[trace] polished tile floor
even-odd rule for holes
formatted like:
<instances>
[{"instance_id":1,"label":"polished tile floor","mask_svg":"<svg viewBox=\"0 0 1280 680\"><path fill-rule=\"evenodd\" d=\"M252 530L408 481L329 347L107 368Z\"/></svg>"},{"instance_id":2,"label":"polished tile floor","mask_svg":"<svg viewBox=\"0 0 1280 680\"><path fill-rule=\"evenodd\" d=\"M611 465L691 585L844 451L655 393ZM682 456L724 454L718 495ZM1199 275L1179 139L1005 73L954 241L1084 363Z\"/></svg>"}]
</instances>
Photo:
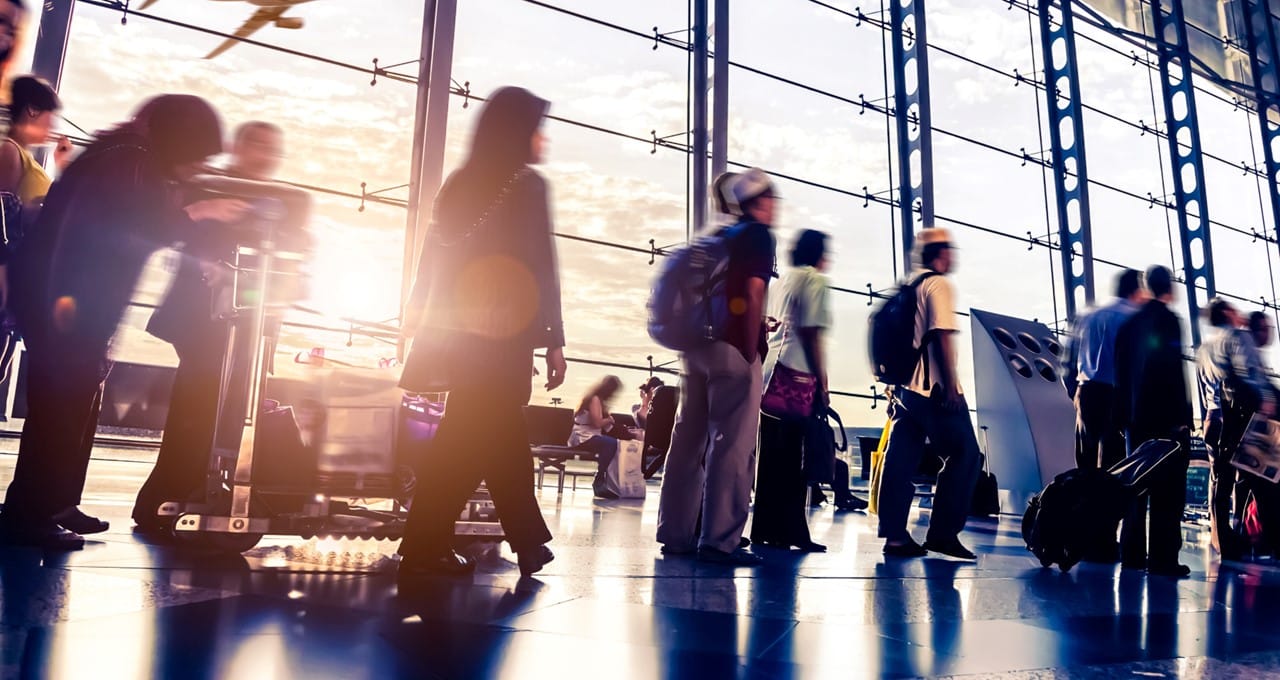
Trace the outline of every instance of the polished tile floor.
<instances>
[{"instance_id":1,"label":"polished tile floor","mask_svg":"<svg viewBox=\"0 0 1280 680\"><path fill-rule=\"evenodd\" d=\"M830 545L831 553L807 556L762 550L768 564L757 570L734 570L661 557L653 541L657 486L646 501L593 501L589 490L542 491L542 507L555 534L556 560L535 580L520 580L510 552L490 553L474 577L396 588L392 543L271 538L245 556L213 557L144 544L131 535L127 518L132 495L148 469L146 452L102 450L92 464L84 508L112 520L112 529L78 552L63 557L7 547L0 554L0 674L5 678L516 678L520 679L985 677L1042 678L1276 677L1280 672L1280 569L1266 564L1218 565L1208 559L1201 531L1188 526L1184 560L1194 568L1192 579L1175 581L1086 565L1066 574L1040 569L1022 545L1015 518L972 523L963 538L980 553L976 563L931 559L885 562L868 516L817 509L810 518L815 539ZM0 483L13 471L12 441L0 443Z\"/></svg>"}]
</instances>

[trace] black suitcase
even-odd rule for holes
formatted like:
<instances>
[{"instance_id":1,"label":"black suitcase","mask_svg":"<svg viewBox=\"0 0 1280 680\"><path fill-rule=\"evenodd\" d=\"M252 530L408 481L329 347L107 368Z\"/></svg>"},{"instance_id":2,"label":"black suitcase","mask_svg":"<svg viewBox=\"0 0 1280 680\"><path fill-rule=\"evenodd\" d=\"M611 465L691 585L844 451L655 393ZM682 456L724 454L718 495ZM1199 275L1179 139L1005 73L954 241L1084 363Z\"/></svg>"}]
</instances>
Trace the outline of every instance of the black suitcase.
<instances>
[{"instance_id":1,"label":"black suitcase","mask_svg":"<svg viewBox=\"0 0 1280 680\"><path fill-rule=\"evenodd\" d=\"M984 465L977 478L972 498L970 512L971 517L987 518L999 515L1000 511L1000 506L998 482L996 477L985 464L986 458L984 454L983 459Z\"/></svg>"},{"instance_id":2,"label":"black suitcase","mask_svg":"<svg viewBox=\"0 0 1280 680\"><path fill-rule=\"evenodd\" d=\"M1155 472L1171 460L1181 447L1178 443L1170 440L1153 440L1145 443L1130 456L1107 471L1095 469L1073 469L1058 475L1045 489L1030 500L1022 521L1022 533L1029 549L1046 568L1056 563L1063 572L1068 571L1086 555L1100 547L1114 542L1118 526L1134 500L1148 492Z\"/></svg>"}]
</instances>

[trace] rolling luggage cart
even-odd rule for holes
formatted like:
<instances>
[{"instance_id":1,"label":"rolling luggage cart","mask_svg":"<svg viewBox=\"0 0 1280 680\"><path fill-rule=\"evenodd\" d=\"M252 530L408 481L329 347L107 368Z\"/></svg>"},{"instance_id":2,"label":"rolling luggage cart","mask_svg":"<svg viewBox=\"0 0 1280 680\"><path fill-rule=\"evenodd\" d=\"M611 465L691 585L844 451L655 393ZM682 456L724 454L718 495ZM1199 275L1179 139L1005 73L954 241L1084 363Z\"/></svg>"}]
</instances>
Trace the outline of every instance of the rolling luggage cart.
<instances>
[{"instance_id":1,"label":"rolling luggage cart","mask_svg":"<svg viewBox=\"0 0 1280 680\"><path fill-rule=\"evenodd\" d=\"M399 419L414 418L417 399L405 397L383 378L378 392L378 371L350 371L324 377L318 401L302 404L301 421L321 436L305 444L288 408L264 409L263 391L272 344L268 320L272 311L280 312L301 298L304 289L303 256L282 247L288 227L299 228L305 223L310 201L306 193L288 186L218 177L199 178L200 187L210 195L247 200L253 207L247 228L241 230L231 273L232 285L220 297L215 314L231 323L224 358L214 442L211 447L205 488L198 498L170 499L157 510L182 542L220 551L241 552L251 549L267 534L362 539L399 539L403 532L414 479L396 464L394 451ZM459 542L500 541L503 537L488 490L481 486L463 511L456 526ZM372 393L376 403L360 403ZM351 436L353 422L359 434Z\"/></svg>"}]
</instances>

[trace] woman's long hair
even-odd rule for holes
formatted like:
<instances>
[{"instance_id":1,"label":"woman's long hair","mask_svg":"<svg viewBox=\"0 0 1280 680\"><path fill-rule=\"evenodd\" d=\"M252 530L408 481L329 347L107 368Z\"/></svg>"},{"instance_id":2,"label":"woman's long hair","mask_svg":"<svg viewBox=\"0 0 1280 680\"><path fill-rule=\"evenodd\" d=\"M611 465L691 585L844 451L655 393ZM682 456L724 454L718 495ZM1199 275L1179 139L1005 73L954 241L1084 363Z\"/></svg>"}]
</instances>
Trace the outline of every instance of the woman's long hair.
<instances>
[{"instance_id":1,"label":"woman's long hair","mask_svg":"<svg viewBox=\"0 0 1280 680\"><path fill-rule=\"evenodd\" d=\"M521 88L505 86L492 94L481 111L472 136L470 148L465 163L450 176L441 190L436 203L436 223L433 228L443 229L446 233L468 230L499 194L504 184L519 170L532 161L532 140L549 108L550 103Z\"/></svg>"},{"instance_id":2,"label":"woman's long hair","mask_svg":"<svg viewBox=\"0 0 1280 680\"><path fill-rule=\"evenodd\" d=\"M621 388L622 382L617 376L609 375L604 378L587 392L575 413L579 413L588 409L592 399L597 397L601 400L602 406L607 406L609 401L614 397Z\"/></svg>"}]
</instances>

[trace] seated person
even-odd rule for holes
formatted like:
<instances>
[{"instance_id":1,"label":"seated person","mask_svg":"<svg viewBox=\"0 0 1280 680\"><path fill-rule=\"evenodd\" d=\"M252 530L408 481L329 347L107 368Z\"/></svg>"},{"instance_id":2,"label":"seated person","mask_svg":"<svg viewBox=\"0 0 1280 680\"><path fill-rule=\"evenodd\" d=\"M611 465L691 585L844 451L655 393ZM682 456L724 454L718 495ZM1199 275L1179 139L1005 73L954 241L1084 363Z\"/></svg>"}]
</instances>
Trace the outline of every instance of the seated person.
<instances>
[{"instance_id":1,"label":"seated person","mask_svg":"<svg viewBox=\"0 0 1280 680\"><path fill-rule=\"evenodd\" d=\"M608 405L623 385L618 377L610 375L606 377L586 394L575 412L574 427L568 444L571 447L597 454L598 470L593 483L593 489L596 496L606 498L614 497L605 489L606 471L618 451L618 439L607 434L615 425L613 418L609 416Z\"/></svg>"},{"instance_id":2,"label":"seated person","mask_svg":"<svg viewBox=\"0 0 1280 680\"><path fill-rule=\"evenodd\" d=\"M641 399L640 403L632 406L632 412L634 416L637 427L641 429L645 428L651 408L652 399L658 388L664 385L663 381L659 378L653 375L647 382L640 386Z\"/></svg>"}]
</instances>

